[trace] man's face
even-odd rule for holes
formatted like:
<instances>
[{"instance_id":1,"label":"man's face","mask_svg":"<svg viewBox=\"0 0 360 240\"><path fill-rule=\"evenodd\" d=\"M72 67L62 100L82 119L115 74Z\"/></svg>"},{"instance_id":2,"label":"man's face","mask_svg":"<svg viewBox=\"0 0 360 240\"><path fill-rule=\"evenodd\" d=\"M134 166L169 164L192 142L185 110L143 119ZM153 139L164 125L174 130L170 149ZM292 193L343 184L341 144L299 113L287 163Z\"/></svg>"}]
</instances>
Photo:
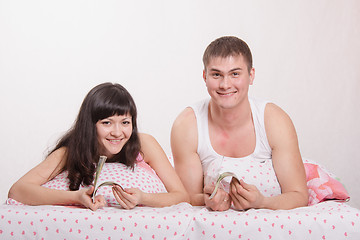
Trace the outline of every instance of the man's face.
<instances>
[{"instance_id":1,"label":"man's face","mask_svg":"<svg viewBox=\"0 0 360 240\"><path fill-rule=\"evenodd\" d=\"M249 87L253 82L255 71L252 67L249 74L247 65L242 55L236 56L230 56L225 58L219 57L211 58L203 73L203 77L207 87L209 93L211 97L213 102L222 108L228 109L237 106L244 99L248 97L248 91Z\"/></svg>"}]
</instances>

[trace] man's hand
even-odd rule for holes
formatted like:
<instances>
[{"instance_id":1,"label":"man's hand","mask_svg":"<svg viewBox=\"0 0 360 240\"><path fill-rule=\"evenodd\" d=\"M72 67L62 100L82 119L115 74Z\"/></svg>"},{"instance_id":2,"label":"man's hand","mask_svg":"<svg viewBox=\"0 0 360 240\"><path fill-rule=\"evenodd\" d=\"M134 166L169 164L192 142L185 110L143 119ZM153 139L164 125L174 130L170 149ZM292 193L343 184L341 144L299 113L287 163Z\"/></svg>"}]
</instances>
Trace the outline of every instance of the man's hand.
<instances>
[{"instance_id":1,"label":"man's hand","mask_svg":"<svg viewBox=\"0 0 360 240\"><path fill-rule=\"evenodd\" d=\"M204 197L205 205L211 209L215 211L225 211L229 209L231 205L231 198L229 194L222 189L219 188L214 197L210 200L209 198L215 187L212 185L208 185L204 187Z\"/></svg>"},{"instance_id":2,"label":"man's hand","mask_svg":"<svg viewBox=\"0 0 360 240\"><path fill-rule=\"evenodd\" d=\"M265 197L259 191L256 186L249 184L246 183L242 180L238 181L236 178L232 178L232 180L230 184L230 195L233 202L234 208L238 210L246 210L252 208L262 208Z\"/></svg>"}]
</instances>

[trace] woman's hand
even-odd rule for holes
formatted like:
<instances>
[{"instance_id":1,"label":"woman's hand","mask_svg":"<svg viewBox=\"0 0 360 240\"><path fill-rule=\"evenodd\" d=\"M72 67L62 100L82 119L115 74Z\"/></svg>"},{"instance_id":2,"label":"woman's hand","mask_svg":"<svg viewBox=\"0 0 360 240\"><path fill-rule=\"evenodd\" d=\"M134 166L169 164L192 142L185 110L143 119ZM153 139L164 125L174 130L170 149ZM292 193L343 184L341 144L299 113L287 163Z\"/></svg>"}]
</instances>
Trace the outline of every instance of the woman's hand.
<instances>
[{"instance_id":1,"label":"woman's hand","mask_svg":"<svg viewBox=\"0 0 360 240\"><path fill-rule=\"evenodd\" d=\"M106 202L103 196L101 195L99 195L95 196L94 201L93 203L92 198L93 197L91 197L94 190L94 186L89 187L91 188L85 189L81 189L77 191L78 193L78 195L79 203L84 206L92 210L92 211L96 211L99 208L101 208L105 206L106 204Z\"/></svg>"},{"instance_id":2,"label":"woman's hand","mask_svg":"<svg viewBox=\"0 0 360 240\"><path fill-rule=\"evenodd\" d=\"M227 192L220 188L217 191L215 195L212 199L209 199L209 198L215 187L212 185L208 185L204 187L204 197L205 205L211 209L215 211L224 211L229 209L231 205L231 198L229 194Z\"/></svg>"},{"instance_id":3,"label":"woman's hand","mask_svg":"<svg viewBox=\"0 0 360 240\"><path fill-rule=\"evenodd\" d=\"M238 181L236 178L232 178L232 180L230 184L230 195L233 202L234 208L238 210L246 210L252 208L262 208L265 197L259 191L256 186L245 183L243 180Z\"/></svg>"},{"instance_id":4,"label":"woman's hand","mask_svg":"<svg viewBox=\"0 0 360 240\"><path fill-rule=\"evenodd\" d=\"M127 209L131 209L140 204L144 193L140 190L137 188L133 188L123 189L119 186L118 185L114 185L112 189L116 200L123 208Z\"/></svg>"}]
</instances>

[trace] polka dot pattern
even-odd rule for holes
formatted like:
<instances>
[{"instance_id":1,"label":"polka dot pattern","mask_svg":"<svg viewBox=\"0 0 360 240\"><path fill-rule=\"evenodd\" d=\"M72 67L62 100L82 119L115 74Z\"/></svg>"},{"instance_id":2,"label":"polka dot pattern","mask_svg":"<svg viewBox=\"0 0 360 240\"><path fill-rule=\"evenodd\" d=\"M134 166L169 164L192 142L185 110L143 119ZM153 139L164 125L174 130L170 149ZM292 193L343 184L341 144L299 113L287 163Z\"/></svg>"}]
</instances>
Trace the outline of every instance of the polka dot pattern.
<instances>
[{"instance_id":1,"label":"polka dot pattern","mask_svg":"<svg viewBox=\"0 0 360 240\"><path fill-rule=\"evenodd\" d=\"M281 189L274 171L271 160L261 160L250 158L245 160L225 157L220 161L214 161L210 163L205 174L205 184L215 184L217 178L220 173L227 172L232 172L236 174L239 179L243 179L246 183L251 184L256 186L263 195L268 197L277 195L281 194ZM229 184L231 180L231 177L228 177L222 180L222 187L227 191L229 191Z\"/></svg>"},{"instance_id":2,"label":"polka dot pattern","mask_svg":"<svg viewBox=\"0 0 360 240\"><path fill-rule=\"evenodd\" d=\"M167 192L165 187L162 182L156 174L154 170L146 163L141 160L136 163L134 170L130 169L126 165L119 163L105 163L103 167L102 171L99 177L99 183L107 181L111 181L115 182L119 184L124 188L138 188L144 192L149 193L156 193ZM54 189L63 190L68 190L69 182L67 176L68 172L63 172L50 181L42 186ZM113 195L111 186L103 186L98 189L97 195L103 195L109 206L114 206L119 205ZM12 199L8 199L6 204L13 205L22 205L22 204Z\"/></svg>"},{"instance_id":3,"label":"polka dot pattern","mask_svg":"<svg viewBox=\"0 0 360 240\"><path fill-rule=\"evenodd\" d=\"M236 211L231 209L223 212L215 212L203 207L194 207L186 203L182 203L169 207L161 208L137 207L131 210L125 210L119 207L106 207L93 212L91 210L77 207L53 206L22 206L0 205L0 239L62 239L66 240L75 239L133 239L137 240L144 239L187 239L191 240L206 239L247 239L251 240L266 239L360 239L360 211L346 204L332 201L328 201L311 206L289 210L260 210Z\"/></svg>"}]
</instances>

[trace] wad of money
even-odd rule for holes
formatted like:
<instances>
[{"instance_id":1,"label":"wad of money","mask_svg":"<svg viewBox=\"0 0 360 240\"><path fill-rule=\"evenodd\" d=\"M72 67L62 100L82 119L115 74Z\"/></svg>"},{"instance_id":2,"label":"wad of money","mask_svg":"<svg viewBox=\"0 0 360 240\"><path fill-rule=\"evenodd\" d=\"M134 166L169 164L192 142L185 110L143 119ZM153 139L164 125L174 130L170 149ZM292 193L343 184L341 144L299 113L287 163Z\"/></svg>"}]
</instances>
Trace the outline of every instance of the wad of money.
<instances>
[{"instance_id":1,"label":"wad of money","mask_svg":"<svg viewBox=\"0 0 360 240\"><path fill-rule=\"evenodd\" d=\"M236 177L234 178L238 179L236 175L234 173L230 172L225 172L221 173L217 179L216 184L215 182L215 187L212 193L209 198L210 200L215 196L221 182L225 177Z\"/></svg>"},{"instance_id":2,"label":"wad of money","mask_svg":"<svg viewBox=\"0 0 360 240\"><path fill-rule=\"evenodd\" d=\"M123 189L120 184L117 183L112 181L106 181L101 183L100 184L98 180L104 164L107 158L106 156L100 156L99 161L96 168L96 172L94 182L94 190L92 196L92 200L94 203L94 199L96 195L96 193L100 187L105 186L112 186L116 185L121 187L121 189Z\"/></svg>"}]
</instances>

